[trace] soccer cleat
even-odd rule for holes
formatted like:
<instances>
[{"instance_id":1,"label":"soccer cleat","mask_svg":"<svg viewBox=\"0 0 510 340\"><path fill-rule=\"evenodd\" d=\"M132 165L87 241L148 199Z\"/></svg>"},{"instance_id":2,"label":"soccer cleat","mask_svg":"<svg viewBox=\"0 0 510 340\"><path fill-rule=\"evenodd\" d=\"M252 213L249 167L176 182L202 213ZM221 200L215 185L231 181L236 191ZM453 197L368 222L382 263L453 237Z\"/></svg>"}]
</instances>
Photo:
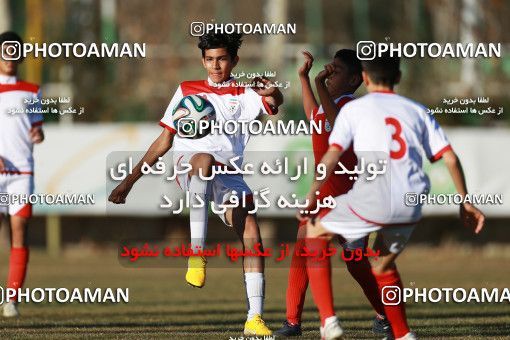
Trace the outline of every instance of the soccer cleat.
<instances>
[{"instance_id":1,"label":"soccer cleat","mask_svg":"<svg viewBox=\"0 0 510 340\"><path fill-rule=\"evenodd\" d=\"M12 318L17 317L20 315L18 310L17 305L14 301L9 301L3 305L3 316L5 317Z\"/></svg>"},{"instance_id":2,"label":"soccer cleat","mask_svg":"<svg viewBox=\"0 0 510 340\"><path fill-rule=\"evenodd\" d=\"M410 332L408 333L404 336L397 339L398 340L418 340L418 338L414 332Z\"/></svg>"},{"instance_id":3,"label":"soccer cleat","mask_svg":"<svg viewBox=\"0 0 510 340\"><path fill-rule=\"evenodd\" d=\"M386 318L380 319L382 318L376 317L375 318L373 322L373 327L372 329L375 334L380 335L385 335L387 340L391 340L393 339L393 335L390 323L389 322Z\"/></svg>"},{"instance_id":4,"label":"soccer cleat","mask_svg":"<svg viewBox=\"0 0 510 340\"><path fill-rule=\"evenodd\" d=\"M272 335L272 331L267 327L265 323L262 319L260 315L261 314L257 314L250 319L246 321L244 331L244 335L267 336L268 336Z\"/></svg>"},{"instance_id":5,"label":"soccer cleat","mask_svg":"<svg viewBox=\"0 0 510 340\"><path fill-rule=\"evenodd\" d=\"M340 325L340 323L337 317L333 316L326 319L324 327L320 327L320 331L321 337L322 340L332 340L343 339L343 330Z\"/></svg>"},{"instance_id":6,"label":"soccer cleat","mask_svg":"<svg viewBox=\"0 0 510 340\"><path fill-rule=\"evenodd\" d=\"M205 258L201 256L190 256L188 260L188 269L185 278L188 284L192 286L197 288L201 288L205 285L206 271L206 264L207 262Z\"/></svg>"},{"instance_id":7,"label":"soccer cleat","mask_svg":"<svg viewBox=\"0 0 510 340\"><path fill-rule=\"evenodd\" d=\"M300 324L292 324L286 320L283 324L282 328L274 332L275 335L284 336L282 337L300 336L302 335L302 331L301 326Z\"/></svg>"}]
</instances>

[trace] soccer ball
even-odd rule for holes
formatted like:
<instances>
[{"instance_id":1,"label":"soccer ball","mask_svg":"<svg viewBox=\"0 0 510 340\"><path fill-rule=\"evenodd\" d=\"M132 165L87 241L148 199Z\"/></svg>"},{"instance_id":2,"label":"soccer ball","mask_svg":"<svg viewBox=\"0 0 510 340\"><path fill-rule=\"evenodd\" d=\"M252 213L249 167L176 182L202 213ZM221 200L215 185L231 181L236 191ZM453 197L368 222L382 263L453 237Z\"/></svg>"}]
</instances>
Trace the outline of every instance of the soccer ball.
<instances>
[{"instance_id":1,"label":"soccer ball","mask_svg":"<svg viewBox=\"0 0 510 340\"><path fill-rule=\"evenodd\" d=\"M198 139L210 134L210 124L215 118L216 114L213 105L206 99L196 95L190 95L181 99L181 100L174 109L173 114L173 120L176 127L178 136L182 138L193 139Z\"/></svg>"}]
</instances>

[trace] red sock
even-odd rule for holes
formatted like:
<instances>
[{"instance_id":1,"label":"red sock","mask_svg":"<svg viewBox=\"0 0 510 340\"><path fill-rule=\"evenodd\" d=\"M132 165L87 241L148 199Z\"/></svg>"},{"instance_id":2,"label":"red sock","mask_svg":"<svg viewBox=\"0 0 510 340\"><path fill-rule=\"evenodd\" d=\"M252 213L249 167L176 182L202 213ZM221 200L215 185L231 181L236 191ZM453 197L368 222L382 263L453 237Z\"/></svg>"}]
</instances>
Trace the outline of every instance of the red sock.
<instances>
[{"instance_id":1,"label":"red sock","mask_svg":"<svg viewBox=\"0 0 510 340\"><path fill-rule=\"evenodd\" d=\"M402 300L398 305L384 305L385 314L387 318L391 325L393 332L395 338L399 338L404 336L410 331L407 322L405 308L405 304ZM383 287L390 286L396 286L400 288L400 291L402 291L403 287L398 271L396 269L391 271L384 274L378 275L375 272L374 275L376 277L379 288L382 292Z\"/></svg>"},{"instance_id":2,"label":"red sock","mask_svg":"<svg viewBox=\"0 0 510 340\"><path fill-rule=\"evenodd\" d=\"M375 311L380 315L385 315L384 305L382 303L377 281L372 272L370 263L366 257L364 257L359 261L346 261L347 267L351 275L358 283Z\"/></svg>"},{"instance_id":3,"label":"red sock","mask_svg":"<svg viewBox=\"0 0 510 340\"><path fill-rule=\"evenodd\" d=\"M29 255L29 251L27 247L16 248L12 247L11 250L9 265L9 270L7 284L7 288L17 289L22 287L25 279L27 266ZM13 296L13 300L16 300L17 296Z\"/></svg>"},{"instance_id":4,"label":"red sock","mask_svg":"<svg viewBox=\"0 0 510 340\"><path fill-rule=\"evenodd\" d=\"M307 257L307 268L312 294L319 311L322 327L327 318L335 315L333 301L331 277L331 262L329 256L322 259L315 257ZM316 249L320 258L322 250L328 247L330 241L319 238L307 238L305 241L307 249L311 252L315 252Z\"/></svg>"},{"instance_id":5,"label":"red sock","mask_svg":"<svg viewBox=\"0 0 510 340\"><path fill-rule=\"evenodd\" d=\"M294 247L288 279L288 284L286 294L286 313L287 321L292 324L299 324L301 321L301 317L308 284L308 277L306 267L306 258L302 256L296 255L296 251L300 252L301 249L304 244L304 239L298 239Z\"/></svg>"}]
</instances>

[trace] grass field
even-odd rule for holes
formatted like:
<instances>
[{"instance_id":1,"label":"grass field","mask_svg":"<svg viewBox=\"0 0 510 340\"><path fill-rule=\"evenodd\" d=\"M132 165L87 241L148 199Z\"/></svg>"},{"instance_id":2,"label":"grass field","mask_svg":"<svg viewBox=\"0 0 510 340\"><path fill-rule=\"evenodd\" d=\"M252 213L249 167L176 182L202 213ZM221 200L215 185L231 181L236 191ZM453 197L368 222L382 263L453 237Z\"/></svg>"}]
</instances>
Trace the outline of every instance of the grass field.
<instances>
[{"instance_id":1,"label":"grass field","mask_svg":"<svg viewBox=\"0 0 510 340\"><path fill-rule=\"evenodd\" d=\"M27 287L130 287L130 300L129 304L28 304L20 306L21 318L14 320L0 319L0 337L7 339L75 339L79 338L144 339L227 339L241 336L245 315L245 301L241 274L238 269L210 268L204 289L193 289L184 283L185 268L127 268L120 265L115 252L86 248L68 249L59 259L51 259L42 251L32 250ZM400 258L399 264L405 286L428 287L508 287L510 278L510 258L507 248L487 248L474 250L470 248L450 246L438 248L410 247ZM449 303L445 304L411 304L408 308L409 323L421 338L478 339L510 339L510 304L461 304ZM349 339L374 339L371 329L372 312L359 289L343 267L334 270L335 305ZM287 269L268 268L266 276L266 304L264 318L272 329L277 329L284 319ZM304 312L304 339L319 338L317 314L309 293ZM0 263L5 273L7 254L3 249L0 254Z\"/></svg>"}]
</instances>

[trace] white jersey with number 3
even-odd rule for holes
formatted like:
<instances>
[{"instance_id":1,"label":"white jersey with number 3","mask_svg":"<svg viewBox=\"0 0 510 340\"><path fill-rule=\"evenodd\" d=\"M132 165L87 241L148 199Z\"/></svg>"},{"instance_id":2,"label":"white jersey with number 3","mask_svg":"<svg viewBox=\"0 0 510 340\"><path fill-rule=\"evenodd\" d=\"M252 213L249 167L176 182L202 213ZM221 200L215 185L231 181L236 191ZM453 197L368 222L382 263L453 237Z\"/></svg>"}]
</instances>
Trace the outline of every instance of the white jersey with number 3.
<instances>
[{"instance_id":1,"label":"white jersey with number 3","mask_svg":"<svg viewBox=\"0 0 510 340\"><path fill-rule=\"evenodd\" d=\"M358 158L358 177L351 191L347 192L349 209L360 219L380 225L417 222L421 216L421 204L415 204L412 195L428 192L430 185L429 179L422 168L424 153L431 162L440 159L443 153L451 149L450 145L443 131L434 118L426 112L426 108L409 99L391 92L373 92L346 104L342 109L336 120L328 143L345 150L352 144L355 153ZM381 172L386 164L386 170L372 179L374 171L369 164L375 162Z\"/></svg>"}]
</instances>

